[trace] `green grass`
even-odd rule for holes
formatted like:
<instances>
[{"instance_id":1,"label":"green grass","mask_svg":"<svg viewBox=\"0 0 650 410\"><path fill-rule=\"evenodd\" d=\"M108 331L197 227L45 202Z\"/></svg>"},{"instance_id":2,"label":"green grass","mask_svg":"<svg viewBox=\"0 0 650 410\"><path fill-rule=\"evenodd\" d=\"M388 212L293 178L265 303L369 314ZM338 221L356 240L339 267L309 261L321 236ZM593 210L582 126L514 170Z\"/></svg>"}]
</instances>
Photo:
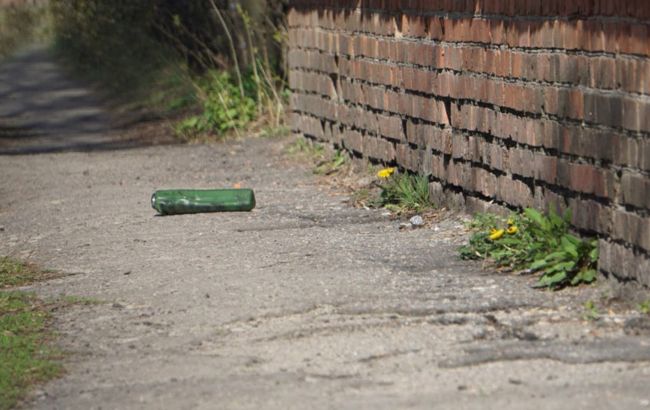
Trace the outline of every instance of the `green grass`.
<instances>
[{"instance_id":1,"label":"green grass","mask_svg":"<svg viewBox=\"0 0 650 410\"><path fill-rule=\"evenodd\" d=\"M314 173L318 175L330 175L335 173L342 169L348 160L348 156L344 152L340 150L336 150L332 156L318 163L313 170Z\"/></svg>"},{"instance_id":2,"label":"green grass","mask_svg":"<svg viewBox=\"0 0 650 410\"><path fill-rule=\"evenodd\" d=\"M291 131L290 127L284 125L276 126L271 126L263 127L257 135L262 138L277 138L284 137L289 135Z\"/></svg>"},{"instance_id":3,"label":"green grass","mask_svg":"<svg viewBox=\"0 0 650 410\"><path fill-rule=\"evenodd\" d=\"M394 174L382 182L380 196L375 203L376 206L383 207L397 213L421 212L432 209L436 206L430 201L428 185L428 178L424 176L409 174L400 174Z\"/></svg>"},{"instance_id":4,"label":"green grass","mask_svg":"<svg viewBox=\"0 0 650 410\"><path fill-rule=\"evenodd\" d=\"M61 296L53 300L52 303L58 306L69 306L71 305L86 306L100 305L106 302L101 300L93 298L76 296L72 295L68 295L64 296Z\"/></svg>"},{"instance_id":5,"label":"green grass","mask_svg":"<svg viewBox=\"0 0 650 410\"><path fill-rule=\"evenodd\" d=\"M593 301L590 300L584 303L584 311L583 318L584 320L593 321L598 320L600 316L600 313L596 305Z\"/></svg>"},{"instance_id":6,"label":"green grass","mask_svg":"<svg viewBox=\"0 0 650 410\"><path fill-rule=\"evenodd\" d=\"M0 257L0 289L25 285L36 281L54 278L58 276L58 273L52 271L39 269L33 265L8 257Z\"/></svg>"},{"instance_id":7,"label":"green grass","mask_svg":"<svg viewBox=\"0 0 650 410\"><path fill-rule=\"evenodd\" d=\"M287 147L286 152L291 156L306 159L312 161L323 161L326 157L325 146L321 144L312 141L305 138L299 137Z\"/></svg>"},{"instance_id":8,"label":"green grass","mask_svg":"<svg viewBox=\"0 0 650 410\"><path fill-rule=\"evenodd\" d=\"M0 257L0 410L11 409L25 397L32 386L54 378L62 372L62 368L57 359L61 354L48 346L53 334L48 330L49 312L53 307L96 303L90 299L71 297L60 297L48 305L31 293L9 290L8 288L27 284L60 276L56 272L40 269L34 265L8 257Z\"/></svg>"},{"instance_id":9,"label":"green grass","mask_svg":"<svg viewBox=\"0 0 650 410\"><path fill-rule=\"evenodd\" d=\"M56 361L58 353L47 345L52 336L47 327L49 314L42 304L32 293L3 291L0 294L0 364L0 410L12 409L23 398L34 384L47 381L61 374L62 368Z\"/></svg>"},{"instance_id":10,"label":"green grass","mask_svg":"<svg viewBox=\"0 0 650 410\"><path fill-rule=\"evenodd\" d=\"M357 189L352 192L351 197L351 202L354 206L361 207L369 207L371 202L376 199L373 196L373 190L367 187L363 187Z\"/></svg>"}]
</instances>

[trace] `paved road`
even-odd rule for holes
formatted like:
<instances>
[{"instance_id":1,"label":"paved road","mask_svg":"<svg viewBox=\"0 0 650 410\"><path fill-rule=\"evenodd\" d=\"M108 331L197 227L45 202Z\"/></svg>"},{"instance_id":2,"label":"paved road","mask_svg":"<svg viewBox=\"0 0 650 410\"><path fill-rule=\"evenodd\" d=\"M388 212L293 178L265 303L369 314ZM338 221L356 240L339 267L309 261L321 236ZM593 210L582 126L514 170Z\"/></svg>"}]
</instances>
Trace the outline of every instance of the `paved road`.
<instances>
[{"instance_id":1,"label":"paved road","mask_svg":"<svg viewBox=\"0 0 650 410\"><path fill-rule=\"evenodd\" d=\"M336 191L319 184L305 167L282 157L286 140L247 139L212 145L177 145L111 149L117 135L103 126L75 129L88 122L70 120L64 128L55 126L71 112L93 112L95 124L107 124L106 115L92 98L76 98L63 108L47 97L58 88L41 75L38 67L57 68L42 51L35 51L0 69L1 87L14 110L0 103L0 118L15 120L16 127L41 136L37 140L11 140L12 151L0 159L0 254L23 257L70 275L31 288L46 298L63 294L95 298L106 303L75 307L56 313L55 325L61 335L60 345L71 354L66 358L67 374L34 393L33 409L198 409L415 408L520 409L524 408L627 409L650 407L650 327L633 312L607 315L596 321L584 321L583 301L597 299L606 288L585 288L554 293L530 289L531 279L481 271L478 265L458 261L454 251L463 238L458 218L449 216L432 229L404 231L380 212L350 208ZM255 188L259 207L250 213L156 217L148 202L153 190L168 187L219 187L238 183ZM25 121L38 95L41 113L48 121Z\"/></svg>"}]
</instances>

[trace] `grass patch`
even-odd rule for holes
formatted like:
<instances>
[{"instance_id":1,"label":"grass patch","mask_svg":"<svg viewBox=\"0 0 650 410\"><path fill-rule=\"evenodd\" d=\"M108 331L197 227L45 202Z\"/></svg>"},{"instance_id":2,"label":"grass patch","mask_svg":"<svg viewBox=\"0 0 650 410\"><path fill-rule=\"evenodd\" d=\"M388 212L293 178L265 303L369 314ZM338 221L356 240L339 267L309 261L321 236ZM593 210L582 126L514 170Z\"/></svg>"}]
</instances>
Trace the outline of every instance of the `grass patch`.
<instances>
[{"instance_id":1,"label":"grass patch","mask_svg":"<svg viewBox=\"0 0 650 410\"><path fill-rule=\"evenodd\" d=\"M33 265L8 257L0 257L0 289L18 286L26 285L33 282L50 279L60 276L58 273L48 270L42 270Z\"/></svg>"},{"instance_id":2,"label":"grass patch","mask_svg":"<svg viewBox=\"0 0 650 410\"><path fill-rule=\"evenodd\" d=\"M303 138L299 138L290 144L286 150L287 154L294 157L305 160L314 164L312 170L314 174L326 176L341 172L345 166L349 164L349 156L342 150L334 150L326 149L325 145Z\"/></svg>"},{"instance_id":3,"label":"grass patch","mask_svg":"<svg viewBox=\"0 0 650 410\"><path fill-rule=\"evenodd\" d=\"M386 168L377 170L376 166L368 164L366 169L361 171L362 173L375 174L375 178L362 184L353 184L348 187L351 194L350 203L357 207L370 208L384 208L398 215L426 212L435 208L435 204L431 202L429 194L429 178L425 176L397 172L396 168ZM343 150L328 150L324 145L306 138L300 137L293 142L286 148L286 153L291 156L315 164L312 171L318 175L339 177L343 175L349 175L355 168L348 154Z\"/></svg>"},{"instance_id":4,"label":"grass patch","mask_svg":"<svg viewBox=\"0 0 650 410\"><path fill-rule=\"evenodd\" d=\"M318 163L314 169L313 172L318 175L330 175L338 172L345 166L348 161L348 156L344 152L340 150L336 150L331 157Z\"/></svg>"},{"instance_id":5,"label":"grass patch","mask_svg":"<svg viewBox=\"0 0 650 410\"><path fill-rule=\"evenodd\" d=\"M418 175L410 174L395 173L393 168L382 169L377 173L378 177L384 180L380 183L381 192L378 198L370 203L377 207L383 207L398 214L427 211L434 208L434 204L430 201L428 188L429 182L427 177Z\"/></svg>"},{"instance_id":6,"label":"grass patch","mask_svg":"<svg viewBox=\"0 0 650 410\"><path fill-rule=\"evenodd\" d=\"M309 140L309 139L300 137L288 146L286 150L287 154L293 157L315 162L316 163L322 161L326 158L325 145Z\"/></svg>"},{"instance_id":7,"label":"grass patch","mask_svg":"<svg viewBox=\"0 0 650 410\"><path fill-rule=\"evenodd\" d=\"M585 320L592 321L598 320L600 316L600 313L596 305L593 301L589 300L583 305L584 309L583 319Z\"/></svg>"},{"instance_id":8,"label":"grass patch","mask_svg":"<svg viewBox=\"0 0 650 410\"><path fill-rule=\"evenodd\" d=\"M290 127L283 125L278 126L268 126L264 127L258 132L257 136L263 138L277 138L284 137L289 135L291 131Z\"/></svg>"},{"instance_id":9,"label":"grass patch","mask_svg":"<svg viewBox=\"0 0 650 410\"><path fill-rule=\"evenodd\" d=\"M45 382L60 375L63 370L59 362L61 354L49 346L53 336L48 327L51 311L75 305L95 305L103 302L89 298L70 296L63 296L44 303L32 293L8 290L11 287L20 286L61 276L56 272L40 269L34 265L8 257L0 257L0 410L12 409L24 398L33 385Z\"/></svg>"},{"instance_id":10,"label":"grass patch","mask_svg":"<svg viewBox=\"0 0 650 410\"><path fill-rule=\"evenodd\" d=\"M59 353L47 346L52 336L46 327L50 316L42 304L32 293L3 291L0 294L0 364L0 410L11 409L26 395L31 386L37 383L41 383L56 377L62 372L62 367L55 361L59 357Z\"/></svg>"},{"instance_id":11,"label":"grass patch","mask_svg":"<svg viewBox=\"0 0 650 410\"><path fill-rule=\"evenodd\" d=\"M101 300L95 298L75 296L71 295L66 295L53 299L52 304L58 307L65 307L74 305L79 306L92 306L104 304L105 302Z\"/></svg>"},{"instance_id":12,"label":"grass patch","mask_svg":"<svg viewBox=\"0 0 650 410\"><path fill-rule=\"evenodd\" d=\"M528 273L539 273L540 277L537 286L546 288L555 289L596 281L597 271L598 249L596 240L583 240L569 233L571 215L568 210L562 218L552 211L546 216L533 209L529 208L520 214L512 214L508 219L492 215L477 215L468 225L474 231L468 244L459 249L461 258L485 260L499 268L511 270L522 270Z\"/></svg>"}]
</instances>

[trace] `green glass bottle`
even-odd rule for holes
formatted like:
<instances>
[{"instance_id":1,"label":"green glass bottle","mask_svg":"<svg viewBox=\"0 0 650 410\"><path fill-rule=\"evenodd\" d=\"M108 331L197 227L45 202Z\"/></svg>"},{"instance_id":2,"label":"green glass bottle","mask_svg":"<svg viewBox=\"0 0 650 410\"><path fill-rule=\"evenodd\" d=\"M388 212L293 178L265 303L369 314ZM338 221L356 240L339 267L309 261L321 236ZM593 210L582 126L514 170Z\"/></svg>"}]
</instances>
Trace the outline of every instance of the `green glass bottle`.
<instances>
[{"instance_id":1,"label":"green glass bottle","mask_svg":"<svg viewBox=\"0 0 650 410\"><path fill-rule=\"evenodd\" d=\"M154 192L151 199L152 207L161 215L185 214L192 213L217 212L225 212L248 211L252 210L256 204L253 190L249 189L222 189L200 190L176 189L174 190L161 190Z\"/></svg>"}]
</instances>

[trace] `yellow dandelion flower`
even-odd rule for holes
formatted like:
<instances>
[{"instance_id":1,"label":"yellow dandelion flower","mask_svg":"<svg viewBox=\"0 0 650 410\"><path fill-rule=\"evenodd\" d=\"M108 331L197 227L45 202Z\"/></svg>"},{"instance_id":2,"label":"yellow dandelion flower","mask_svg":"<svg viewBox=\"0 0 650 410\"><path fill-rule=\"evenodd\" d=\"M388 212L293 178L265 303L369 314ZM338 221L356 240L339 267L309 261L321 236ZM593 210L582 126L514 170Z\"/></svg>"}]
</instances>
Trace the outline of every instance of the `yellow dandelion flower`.
<instances>
[{"instance_id":1,"label":"yellow dandelion flower","mask_svg":"<svg viewBox=\"0 0 650 410\"><path fill-rule=\"evenodd\" d=\"M507 220L507 224L510 226L514 225L514 220L511 218Z\"/></svg>"},{"instance_id":2,"label":"yellow dandelion flower","mask_svg":"<svg viewBox=\"0 0 650 410\"><path fill-rule=\"evenodd\" d=\"M512 225L507 229L507 233L511 235L514 234L516 234L518 231L518 227L514 225Z\"/></svg>"},{"instance_id":3,"label":"yellow dandelion flower","mask_svg":"<svg viewBox=\"0 0 650 410\"><path fill-rule=\"evenodd\" d=\"M501 238L504 235L505 231L504 229L492 229L490 232L489 239L492 240L497 240Z\"/></svg>"},{"instance_id":4,"label":"yellow dandelion flower","mask_svg":"<svg viewBox=\"0 0 650 410\"><path fill-rule=\"evenodd\" d=\"M382 179L386 179L388 178L395 172L396 168L392 167L390 168L385 168L377 172L377 177Z\"/></svg>"}]
</instances>

